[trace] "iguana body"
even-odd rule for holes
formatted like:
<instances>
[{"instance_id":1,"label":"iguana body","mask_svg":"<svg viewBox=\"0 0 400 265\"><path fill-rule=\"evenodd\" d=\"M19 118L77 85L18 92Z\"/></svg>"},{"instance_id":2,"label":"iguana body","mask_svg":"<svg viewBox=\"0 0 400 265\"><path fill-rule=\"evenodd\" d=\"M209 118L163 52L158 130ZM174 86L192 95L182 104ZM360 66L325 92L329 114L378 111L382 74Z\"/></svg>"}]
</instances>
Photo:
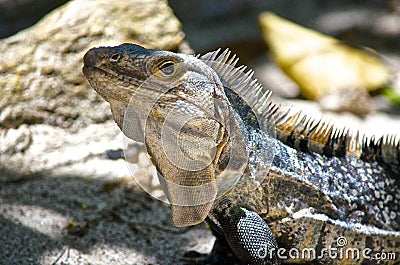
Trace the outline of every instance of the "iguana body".
<instances>
[{"instance_id":1,"label":"iguana body","mask_svg":"<svg viewBox=\"0 0 400 265\"><path fill-rule=\"evenodd\" d=\"M261 86L251 79L251 72L245 73L245 67L235 67L237 60L227 51L221 54L217 51L200 57L148 49L132 44L124 44L120 46L93 48L84 57L84 73L93 88L110 104L115 121L128 137L145 143L149 154L160 175L160 181L172 205L173 223L178 226L192 225L207 220L217 238L214 254L230 248L242 264L279 264L279 258L284 262L313 262L319 264L376 264L370 257L377 253L394 253L391 259L381 260L382 264L393 264L400 261L400 144L392 137L369 140L338 130L322 122L316 122L298 114L291 115L269 101ZM371 249L365 258L360 251L360 259L354 259L345 251ZM323 249L339 247L335 258ZM209 261L223 265L223 258L212 257ZM278 248L284 248L287 252L277 254ZM299 253L288 252L296 247Z\"/></svg>"}]
</instances>

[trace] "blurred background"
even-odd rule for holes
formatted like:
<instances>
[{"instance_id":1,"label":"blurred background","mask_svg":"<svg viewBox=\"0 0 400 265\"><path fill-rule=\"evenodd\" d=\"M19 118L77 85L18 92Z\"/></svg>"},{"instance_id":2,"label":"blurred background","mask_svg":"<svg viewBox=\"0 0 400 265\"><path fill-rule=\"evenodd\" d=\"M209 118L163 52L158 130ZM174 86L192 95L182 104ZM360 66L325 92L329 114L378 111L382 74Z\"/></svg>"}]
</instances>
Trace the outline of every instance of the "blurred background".
<instances>
[{"instance_id":1,"label":"blurred background","mask_svg":"<svg viewBox=\"0 0 400 265\"><path fill-rule=\"evenodd\" d=\"M355 45L369 46L375 49L386 51L397 51L400 46L400 0L339 0L335 1L323 0L306 0L302 1L288 0L277 1L267 0L223 0L219 1L205 0L200 2L193 0L170 0L169 3L178 18L182 23L186 38L195 51L201 53L220 47L229 47L246 58L262 52L265 46L258 29L257 17L263 11L271 11L300 24L337 37L342 40ZM34 24L47 13L68 1L64 0L0 0L0 38L4 38Z\"/></svg>"},{"instance_id":2,"label":"blurred background","mask_svg":"<svg viewBox=\"0 0 400 265\"><path fill-rule=\"evenodd\" d=\"M348 1L310 0L301 1L285 0L281 1L255 0L224 0L216 2L211 0L201 1L187 1L171 0L170 4L178 18L182 21L184 31L187 39L193 49L200 53L220 47L228 47L239 53L241 58L250 58L264 51L265 45L260 33L258 25L258 15L264 11L270 11L302 25L337 37L345 42L353 45L368 46L378 50L387 51L397 51L400 44L400 9L400 1L392 0L383 1L377 0L352 0Z\"/></svg>"}]
</instances>

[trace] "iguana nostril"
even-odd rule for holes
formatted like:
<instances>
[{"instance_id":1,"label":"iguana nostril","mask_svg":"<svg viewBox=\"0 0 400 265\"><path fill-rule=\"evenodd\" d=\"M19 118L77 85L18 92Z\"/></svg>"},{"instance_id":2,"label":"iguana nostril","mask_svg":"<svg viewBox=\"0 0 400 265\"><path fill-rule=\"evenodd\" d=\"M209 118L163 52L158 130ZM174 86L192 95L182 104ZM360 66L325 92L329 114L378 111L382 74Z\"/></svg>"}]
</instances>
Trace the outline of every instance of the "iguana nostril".
<instances>
[{"instance_id":1,"label":"iguana nostril","mask_svg":"<svg viewBox=\"0 0 400 265\"><path fill-rule=\"evenodd\" d=\"M100 56L99 55L100 53L95 51L93 48L86 52L83 59L84 63L84 66L98 66L101 62Z\"/></svg>"},{"instance_id":2,"label":"iguana nostril","mask_svg":"<svg viewBox=\"0 0 400 265\"><path fill-rule=\"evenodd\" d=\"M91 67L99 67L103 65L107 60L108 59L107 55L111 52L109 47L99 47L97 48L92 48L86 52L83 59L84 63L84 66Z\"/></svg>"}]
</instances>

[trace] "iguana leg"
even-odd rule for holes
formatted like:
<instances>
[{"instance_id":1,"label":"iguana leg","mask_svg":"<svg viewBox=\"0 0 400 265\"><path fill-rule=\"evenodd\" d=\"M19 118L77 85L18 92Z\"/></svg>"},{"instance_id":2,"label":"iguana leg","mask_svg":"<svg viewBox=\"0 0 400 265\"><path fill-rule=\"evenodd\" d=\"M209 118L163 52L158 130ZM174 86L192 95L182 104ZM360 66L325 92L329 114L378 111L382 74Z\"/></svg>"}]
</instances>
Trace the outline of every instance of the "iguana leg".
<instances>
[{"instance_id":1,"label":"iguana leg","mask_svg":"<svg viewBox=\"0 0 400 265\"><path fill-rule=\"evenodd\" d=\"M244 264L268 264L273 265L280 264L280 262L276 256L278 246L276 241L272 234L270 229L263 219L255 212L240 206L233 205L229 199L225 198L220 201L213 209L209 216L208 221L212 229L218 233L223 235L233 252L240 260Z\"/></svg>"}]
</instances>

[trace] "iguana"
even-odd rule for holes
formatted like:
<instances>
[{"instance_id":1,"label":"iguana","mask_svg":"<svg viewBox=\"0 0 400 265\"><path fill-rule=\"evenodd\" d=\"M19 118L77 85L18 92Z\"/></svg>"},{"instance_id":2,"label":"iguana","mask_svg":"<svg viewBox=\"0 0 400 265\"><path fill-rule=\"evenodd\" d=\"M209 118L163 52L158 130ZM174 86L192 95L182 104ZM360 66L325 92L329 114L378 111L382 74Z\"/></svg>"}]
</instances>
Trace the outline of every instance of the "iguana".
<instances>
[{"instance_id":1,"label":"iguana","mask_svg":"<svg viewBox=\"0 0 400 265\"><path fill-rule=\"evenodd\" d=\"M275 104L269 98L270 93L262 88L252 77L253 73L244 66L236 67L238 60L229 50L210 52L201 57L145 48L134 44L122 44L118 46L92 48L85 54L83 72L90 84L110 105L115 122L128 137L145 143L149 157L159 173L160 183L171 204L173 225L190 226L206 220L216 237L215 245L206 262L214 264L229 264L227 253L234 253L233 258L244 264L312 263L317 264L392 264L400 262L400 145L395 136L368 139L358 134L352 134L344 129L337 129L329 123L313 119Z\"/></svg>"}]
</instances>

